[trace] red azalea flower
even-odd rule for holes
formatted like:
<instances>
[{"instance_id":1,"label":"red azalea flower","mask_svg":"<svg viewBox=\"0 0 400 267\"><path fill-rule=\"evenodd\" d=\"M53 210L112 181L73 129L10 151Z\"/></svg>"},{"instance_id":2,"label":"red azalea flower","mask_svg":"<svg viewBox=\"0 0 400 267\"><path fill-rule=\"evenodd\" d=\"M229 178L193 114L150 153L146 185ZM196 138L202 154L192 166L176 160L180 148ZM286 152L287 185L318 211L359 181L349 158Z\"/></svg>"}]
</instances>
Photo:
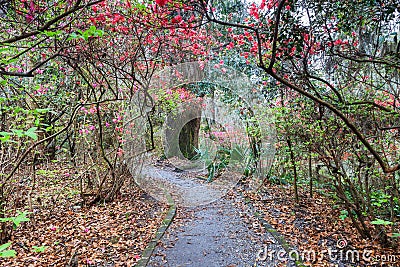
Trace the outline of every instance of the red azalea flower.
<instances>
[{"instance_id":1,"label":"red azalea flower","mask_svg":"<svg viewBox=\"0 0 400 267\"><path fill-rule=\"evenodd\" d=\"M156 4L160 6L162 6L166 5L169 1L170 0L156 0Z\"/></svg>"}]
</instances>

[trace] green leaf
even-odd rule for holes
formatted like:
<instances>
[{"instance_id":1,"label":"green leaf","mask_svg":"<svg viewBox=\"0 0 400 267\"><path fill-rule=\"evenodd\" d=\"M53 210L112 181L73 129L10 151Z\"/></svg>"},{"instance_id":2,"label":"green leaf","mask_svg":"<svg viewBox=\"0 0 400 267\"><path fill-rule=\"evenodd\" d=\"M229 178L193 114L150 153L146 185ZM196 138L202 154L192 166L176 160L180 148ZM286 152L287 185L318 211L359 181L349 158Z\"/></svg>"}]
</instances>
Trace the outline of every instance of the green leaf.
<instances>
[{"instance_id":1,"label":"green leaf","mask_svg":"<svg viewBox=\"0 0 400 267\"><path fill-rule=\"evenodd\" d=\"M212 163L207 167L208 171L208 175L207 182L212 182L212 181L215 176L216 167L214 163Z\"/></svg>"},{"instance_id":2,"label":"green leaf","mask_svg":"<svg viewBox=\"0 0 400 267\"><path fill-rule=\"evenodd\" d=\"M391 233L390 237L395 238L400 237L400 233Z\"/></svg>"},{"instance_id":3,"label":"green leaf","mask_svg":"<svg viewBox=\"0 0 400 267\"><path fill-rule=\"evenodd\" d=\"M6 243L2 245L0 245L0 251L2 251L8 248L11 244L11 242L7 242L9 243Z\"/></svg>"},{"instance_id":4,"label":"green leaf","mask_svg":"<svg viewBox=\"0 0 400 267\"><path fill-rule=\"evenodd\" d=\"M11 242L7 242L9 243L6 243L0 246L0 257L15 257L16 255L16 251L14 250L6 250L11 244Z\"/></svg>"},{"instance_id":5,"label":"green leaf","mask_svg":"<svg viewBox=\"0 0 400 267\"><path fill-rule=\"evenodd\" d=\"M58 31L45 31L42 33L49 37L53 37L58 35L62 33L62 31L60 30L56 30Z\"/></svg>"},{"instance_id":6,"label":"green leaf","mask_svg":"<svg viewBox=\"0 0 400 267\"><path fill-rule=\"evenodd\" d=\"M26 131L25 130L25 135L31 138L36 141L38 139L37 135L35 131L37 130L37 127L33 127L31 128Z\"/></svg>"},{"instance_id":7,"label":"green leaf","mask_svg":"<svg viewBox=\"0 0 400 267\"><path fill-rule=\"evenodd\" d=\"M12 128L12 132L19 137L23 137L24 135L24 131L23 130L13 129Z\"/></svg>"},{"instance_id":8,"label":"green leaf","mask_svg":"<svg viewBox=\"0 0 400 267\"><path fill-rule=\"evenodd\" d=\"M5 250L7 251L0 252L0 256L3 257L15 257L16 255L16 251L14 250Z\"/></svg>"},{"instance_id":9,"label":"green leaf","mask_svg":"<svg viewBox=\"0 0 400 267\"><path fill-rule=\"evenodd\" d=\"M21 223L22 222L30 221L30 219L25 216L31 213L29 212L23 212L17 211L18 215L16 217L12 217L12 220L14 225L14 229L16 229Z\"/></svg>"},{"instance_id":10,"label":"green leaf","mask_svg":"<svg viewBox=\"0 0 400 267\"><path fill-rule=\"evenodd\" d=\"M46 108L44 109L35 109L34 112L37 113L46 113L52 110L50 108Z\"/></svg>"},{"instance_id":11,"label":"green leaf","mask_svg":"<svg viewBox=\"0 0 400 267\"><path fill-rule=\"evenodd\" d=\"M390 221L386 221L381 219L377 219L373 221L371 221L371 224L376 225L386 225L384 226L388 225L392 225L394 223Z\"/></svg>"},{"instance_id":12,"label":"green leaf","mask_svg":"<svg viewBox=\"0 0 400 267\"><path fill-rule=\"evenodd\" d=\"M147 9L146 5L143 4L143 3L137 2L139 3L135 3L133 7L139 9L141 11L143 11Z\"/></svg>"},{"instance_id":13,"label":"green leaf","mask_svg":"<svg viewBox=\"0 0 400 267\"><path fill-rule=\"evenodd\" d=\"M67 41L73 40L75 39L79 39L83 36L76 34L78 33L71 33L69 37L68 36Z\"/></svg>"},{"instance_id":14,"label":"green leaf","mask_svg":"<svg viewBox=\"0 0 400 267\"><path fill-rule=\"evenodd\" d=\"M89 36L89 32L87 31L86 30L83 34L83 38L86 42L88 40Z\"/></svg>"},{"instance_id":15,"label":"green leaf","mask_svg":"<svg viewBox=\"0 0 400 267\"><path fill-rule=\"evenodd\" d=\"M93 25L91 25L87 31L91 33L94 33L92 32L96 31L96 27Z\"/></svg>"},{"instance_id":16,"label":"green leaf","mask_svg":"<svg viewBox=\"0 0 400 267\"><path fill-rule=\"evenodd\" d=\"M348 211L346 210L342 210L340 213L339 219L340 218L341 220L345 220L348 216Z\"/></svg>"},{"instance_id":17,"label":"green leaf","mask_svg":"<svg viewBox=\"0 0 400 267\"><path fill-rule=\"evenodd\" d=\"M2 63L5 65L11 64L18 61L18 59L16 58L12 59L14 58L10 58L8 59L4 59L0 61Z\"/></svg>"},{"instance_id":18,"label":"green leaf","mask_svg":"<svg viewBox=\"0 0 400 267\"><path fill-rule=\"evenodd\" d=\"M10 50L8 47L2 47L4 48L0 48L0 53L7 52Z\"/></svg>"},{"instance_id":19,"label":"green leaf","mask_svg":"<svg viewBox=\"0 0 400 267\"><path fill-rule=\"evenodd\" d=\"M0 253L0 257L6 258L7 257L15 257L16 255L16 251L14 250L4 250L6 251L1 251Z\"/></svg>"},{"instance_id":20,"label":"green leaf","mask_svg":"<svg viewBox=\"0 0 400 267\"><path fill-rule=\"evenodd\" d=\"M3 136L5 137L0 137L1 144L2 143L7 142L10 138L10 136Z\"/></svg>"},{"instance_id":21,"label":"green leaf","mask_svg":"<svg viewBox=\"0 0 400 267\"><path fill-rule=\"evenodd\" d=\"M44 246L45 245L41 246L32 246L32 251L38 253L44 252L48 247L49 246Z\"/></svg>"},{"instance_id":22,"label":"green leaf","mask_svg":"<svg viewBox=\"0 0 400 267\"><path fill-rule=\"evenodd\" d=\"M0 135L5 136L10 136L14 134L10 132L9 132L0 132Z\"/></svg>"},{"instance_id":23,"label":"green leaf","mask_svg":"<svg viewBox=\"0 0 400 267\"><path fill-rule=\"evenodd\" d=\"M17 211L17 216L13 217L0 218L0 222L9 222L9 221L13 222L13 228L16 229L21 223L22 222L30 221L30 219L25 216L29 214L32 212L23 212ZM1 247L0 245L0 249L1 251Z\"/></svg>"},{"instance_id":24,"label":"green leaf","mask_svg":"<svg viewBox=\"0 0 400 267\"><path fill-rule=\"evenodd\" d=\"M0 132L0 139L1 143L3 143L9 141L11 137L13 134L14 133L4 132Z\"/></svg>"}]
</instances>

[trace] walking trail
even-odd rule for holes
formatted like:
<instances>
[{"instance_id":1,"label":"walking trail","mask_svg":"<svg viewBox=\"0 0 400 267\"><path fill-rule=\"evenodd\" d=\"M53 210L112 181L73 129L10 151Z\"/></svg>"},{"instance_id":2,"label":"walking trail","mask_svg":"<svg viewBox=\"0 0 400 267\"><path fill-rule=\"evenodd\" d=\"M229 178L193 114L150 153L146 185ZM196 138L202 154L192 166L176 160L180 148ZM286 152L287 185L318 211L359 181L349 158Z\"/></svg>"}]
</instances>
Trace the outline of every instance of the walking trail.
<instances>
[{"instance_id":1,"label":"walking trail","mask_svg":"<svg viewBox=\"0 0 400 267\"><path fill-rule=\"evenodd\" d=\"M223 267L248 266L296 266L293 262L287 261L282 257L277 257L280 252L282 256L283 249L270 233L264 229L243 197L233 188L220 192L221 197L217 198L216 188L204 186L204 181L198 178L202 171L196 170L179 170L171 165L148 166L144 168L145 178L155 183L160 182L163 188L167 188L177 204L177 214L154 251L147 266L180 267L180 266ZM193 205L194 203L204 203L201 205ZM205 201L201 202L203 197ZM192 190L197 188L200 190Z\"/></svg>"}]
</instances>

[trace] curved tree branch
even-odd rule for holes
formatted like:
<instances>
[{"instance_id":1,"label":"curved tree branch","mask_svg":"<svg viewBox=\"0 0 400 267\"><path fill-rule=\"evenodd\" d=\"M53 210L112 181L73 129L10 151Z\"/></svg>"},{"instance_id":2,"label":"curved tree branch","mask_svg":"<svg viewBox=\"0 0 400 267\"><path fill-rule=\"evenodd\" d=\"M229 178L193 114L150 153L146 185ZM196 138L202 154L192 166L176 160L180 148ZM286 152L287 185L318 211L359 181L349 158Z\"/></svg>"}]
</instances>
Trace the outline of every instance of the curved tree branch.
<instances>
[{"instance_id":1,"label":"curved tree branch","mask_svg":"<svg viewBox=\"0 0 400 267\"><path fill-rule=\"evenodd\" d=\"M37 29L37 30L22 34L6 40L2 41L0 41L0 45L9 44L25 39L38 34L42 32L50 29L50 27L59 21L72 14L81 9L92 6L99 3L103 1L104 0L98 0L82 5L81 4L82 0L77 0L77 1L73 7L65 12L53 18Z\"/></svg>"}]
</instances>

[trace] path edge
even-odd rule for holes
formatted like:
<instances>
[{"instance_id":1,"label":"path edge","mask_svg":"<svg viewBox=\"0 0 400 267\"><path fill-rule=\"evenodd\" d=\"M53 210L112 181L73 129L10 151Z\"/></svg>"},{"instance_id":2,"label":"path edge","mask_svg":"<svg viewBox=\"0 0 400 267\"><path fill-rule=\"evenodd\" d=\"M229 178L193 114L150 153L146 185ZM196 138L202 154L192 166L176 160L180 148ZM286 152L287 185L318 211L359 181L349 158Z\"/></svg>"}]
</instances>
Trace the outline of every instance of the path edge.
<instances>
[{"instance_id":1,"label":"path edge","mask_svg":"<svg viewBox=\"0 0 400 267\"><path fill-rule=\"evenodd\" d=\"M289 255L292 250L293 252L293 249L291 245L286 241L282 234L281 234L270 224L263 218L263 212L261 211L256 210L251 200L245 196L240 191L240 195L244 198L245 203L250 207L251 211L261 224L264 229L273 236L273 237L284 250ZM298 260L292 260L293 263L298 267L307 267L300 259Z\"/></svg>"},{"instance_id":2,"label":"path edge","mask_svg":"<svg viewBox=\"0 0 400 267\"><path fill-rule=\"evenodd\" d=\"M160 241L164 234L171 224L176 214L176 205L171 196L167 196L168 204L170 206L165 217L162 222L156 233L154 238L152 239L144 250L142 254L140 259L135 266L140 267L146 267L149 262L150 258L158 243Z\"/></svg>"},{"instance_id":3,"label":"path edge","mask_svg":"<svg viewBox=\"0 0 400 267\"><path fill-rule=\"evenodd\" d=\"M262 217L263 212L257 211L259 212L255 211L253 213L254 215L259 221L266 230L269 234L270 233L282 248L286 251L287 255L291 255L290 254L293 250L292 246L286 241L282 234L281 234L271 225L264 219ZM306 267L300 259L298 260L292 260L293 263L298 267Z\"/></svg>"}]
</instances>

